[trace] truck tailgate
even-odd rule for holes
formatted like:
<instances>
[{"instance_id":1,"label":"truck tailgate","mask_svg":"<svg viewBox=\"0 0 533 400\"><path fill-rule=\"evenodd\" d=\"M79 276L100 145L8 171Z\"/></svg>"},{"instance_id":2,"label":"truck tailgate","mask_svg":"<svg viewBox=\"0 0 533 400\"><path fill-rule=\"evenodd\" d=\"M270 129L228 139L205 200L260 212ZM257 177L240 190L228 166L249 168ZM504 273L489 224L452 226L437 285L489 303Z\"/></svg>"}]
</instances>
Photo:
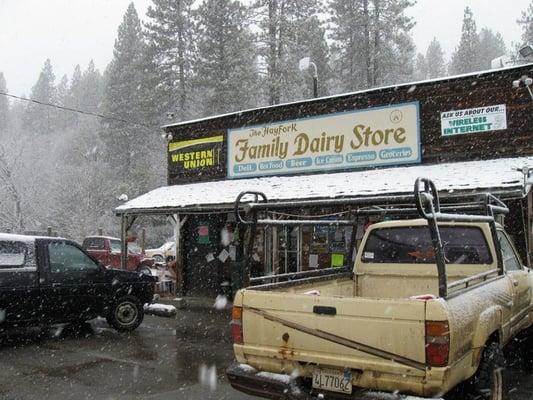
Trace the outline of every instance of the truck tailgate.
<instances>
[{"instance_id":1,"label":"truck tailgate","mask_svg":"<svg viewBox=\"0 0 533 400\"><path fill-rule=\"evenodd\" d=\"M416 300L396 299L375 299L351 297L347 298L291 294L291 296L278 292L248 291L243 296L243 328L244 344L242 348L243 354L248 361L272 358L298 362L302 365L314 364L364 370L391 372L391 368L400 373L423 374L425 370L425 302Z\"/></svg>"}]
</instances>

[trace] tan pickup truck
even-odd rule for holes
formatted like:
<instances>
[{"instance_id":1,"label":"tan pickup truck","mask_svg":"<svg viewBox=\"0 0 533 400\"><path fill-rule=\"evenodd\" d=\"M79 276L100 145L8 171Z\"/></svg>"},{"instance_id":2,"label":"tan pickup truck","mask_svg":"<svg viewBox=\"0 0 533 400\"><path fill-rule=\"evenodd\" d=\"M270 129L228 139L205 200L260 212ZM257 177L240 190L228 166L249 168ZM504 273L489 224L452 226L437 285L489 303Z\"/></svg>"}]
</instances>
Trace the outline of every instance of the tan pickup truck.
<instances>
[{"instance_id":1,"label":"tan pickup truck","mask_svg":"<svg viewBox=\"0 0 533 400\"><path fill-rule=\"evenodd\" d=\"M526 331L533 321L531 291L533 279L528 269L523 267L509 237L495 221L494 214L506 211L505 205L487 194L487 215L446 214L441 212L436 189L430 180L419 179L415 185L415 202L422 218L383 222L371 225L365 234L352 271L341 274L308 278L298 281L272 283L239 290L234 299L232 331L236 361L227 371L228 379L235 389L263 397L296 399L313 398L374 399L392 398L382 392L402 393L431 398L444 396L459 385L492 400L505 398L501 370L505 362L502 349L511 339Z\"/></svg>"}]
</instances>

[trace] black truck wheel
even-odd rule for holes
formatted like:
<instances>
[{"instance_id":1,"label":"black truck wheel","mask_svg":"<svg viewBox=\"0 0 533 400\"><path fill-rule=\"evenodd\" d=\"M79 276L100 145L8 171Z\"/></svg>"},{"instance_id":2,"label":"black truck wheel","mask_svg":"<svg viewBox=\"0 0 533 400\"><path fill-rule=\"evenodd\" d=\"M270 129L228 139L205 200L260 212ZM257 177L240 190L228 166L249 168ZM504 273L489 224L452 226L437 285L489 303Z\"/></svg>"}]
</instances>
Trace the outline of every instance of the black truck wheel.
<instances>
[{"instance_id":1,"label":"black truck wheel","mask_svg":"<svg viewBox=\"0 0 533 400\"><path fill-rule=\"evenodd\" d=\"M143 306L138 299L132 296L126 296L116 301L111 308L109 313L106 319L109 324L118 331L125 332L134 330L142 323L144 316L144 311Z\"/></svg>"},{"instance_id":2,"label":"black truck wheel","mask_svg":"<svg viewBox=\"0 0 533 400\"><path fill-rule=\"evenodd\" d=\"M505 399L504 392L503 376L502 372L505 366L505 360L503 352L498 343L493 342L486 345L482 355L479 367L473 379L473 386L476 393L486 400L501 400Z\"/></svg>"}]
</instances>

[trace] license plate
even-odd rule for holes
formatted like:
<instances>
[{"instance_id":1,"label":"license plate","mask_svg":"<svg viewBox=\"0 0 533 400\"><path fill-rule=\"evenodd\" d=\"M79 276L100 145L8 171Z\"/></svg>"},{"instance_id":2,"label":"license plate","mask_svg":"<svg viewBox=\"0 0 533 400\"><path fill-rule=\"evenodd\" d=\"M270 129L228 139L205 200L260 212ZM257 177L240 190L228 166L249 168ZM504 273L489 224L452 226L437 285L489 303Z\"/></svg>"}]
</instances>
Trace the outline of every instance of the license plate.
<instances>
[{"instance_id":1,"label":"license plate","mask_svg":"<svg viewBox=\"0 0 533 400\"><path fill-rule=\"evenodd\" d=\"M318 369L313 372L313 382L312 384L313 388L343 393L352 393L352 376L351 371L347 370L342 371L340 370Z\"/></svg>"}]
</instances>

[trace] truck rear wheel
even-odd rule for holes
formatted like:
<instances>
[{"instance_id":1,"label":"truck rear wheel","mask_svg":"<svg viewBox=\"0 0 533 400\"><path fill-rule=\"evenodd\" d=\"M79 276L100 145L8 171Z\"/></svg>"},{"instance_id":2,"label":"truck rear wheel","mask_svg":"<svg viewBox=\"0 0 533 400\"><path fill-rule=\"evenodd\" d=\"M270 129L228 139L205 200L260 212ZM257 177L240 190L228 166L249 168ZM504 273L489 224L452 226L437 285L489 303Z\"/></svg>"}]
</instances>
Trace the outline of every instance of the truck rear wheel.
<instances>
[{"instance_id":1,"label":"truck rear wheel","mask_svg":"<svg viewBox=\"0 0 533 400\"><path fill-rule=\"evenodd\" d=\"M117 300L111 308L109 313L106 319L109 324L118 331L125 332L134 330L142 323L144 316L144 310L142 305L138 299L132 296L127 296Z\"/></svg>"},{"instance_id":2,"label":"truck rear wheel","mask_svg":"<svg viewBox=\"0 0 533 400\"><path fill-rule=\"evenodd\" d=\"M504 392L503 376L502 372L505 366L505 360L503 352L498 343L493 342L486 345L486 346L483 352L478 370L473 379L473 386L476 394L481 395L481 399L492 400L501 400L505 399Z\"/></svg>"},{"instance_id":3,"label":"truck rear wheel","mask_svg":"<svg viewBox=\"0 0 533 400\"><path fill-rule=\"evenodd\" d=\"M533 372L533 333L529 331L527 336L521 340L518 349L517 357L521 358L521 365L523 370L530 373Z\"/></svg>"}]
</instances>

